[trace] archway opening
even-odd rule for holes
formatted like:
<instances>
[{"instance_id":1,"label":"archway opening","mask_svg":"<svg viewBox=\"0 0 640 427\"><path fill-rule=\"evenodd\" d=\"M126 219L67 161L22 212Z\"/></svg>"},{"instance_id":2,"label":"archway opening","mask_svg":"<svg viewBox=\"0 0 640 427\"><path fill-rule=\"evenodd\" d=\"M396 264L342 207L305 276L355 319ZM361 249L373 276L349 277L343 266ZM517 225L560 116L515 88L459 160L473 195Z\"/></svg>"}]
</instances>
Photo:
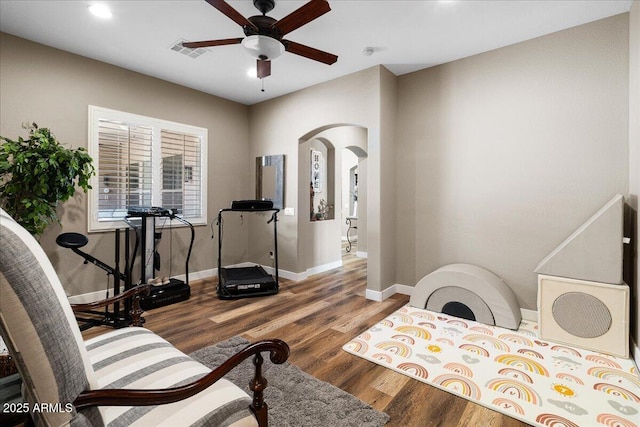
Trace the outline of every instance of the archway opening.
<instances>
[{"instance_id":1,"label":"archway opening","mask_svg":"<svg viewBox=\"0 0 640 427\"><path fill-rule=\"evenodd\" d=\"M319 128L306 134L299 139L298 182L299 187L298 210L300 214L298 225L298 255L301 267L309 274L313 274L341 266L345 248L343 243L348 227L346 223L346 217L357 217L358 243L357 249L351 255L366 257L367 211L366 199L368 130L362 126L343 124L337 124Z\"/></svg>"}]
</instances>

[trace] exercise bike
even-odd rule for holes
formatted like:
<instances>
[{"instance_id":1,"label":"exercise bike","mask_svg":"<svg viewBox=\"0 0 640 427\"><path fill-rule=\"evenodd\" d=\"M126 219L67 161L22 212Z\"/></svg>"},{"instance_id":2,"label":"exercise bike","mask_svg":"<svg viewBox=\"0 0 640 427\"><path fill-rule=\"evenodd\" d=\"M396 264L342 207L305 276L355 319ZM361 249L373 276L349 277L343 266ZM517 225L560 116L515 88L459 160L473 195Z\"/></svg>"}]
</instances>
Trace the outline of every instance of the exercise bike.
<instances>
[{"instance_id":1,"label":"exercise bike","mask_svg":"<svg viewBox=\"0 0 640 427\"><path fill-rule=\"evenodd\" d=\"M111 267L102 261L85 252L80 249L88 244L88 237L84 234L72 232L63 233L57 236L56 242L59 246L70 249L75 253L84 258L84 264L90 263L98 267L106 272L108 277L113 275L114 279L114 295L120 294L120 283L124 282L124 290L130 289L132 285L130 278L133 262L129 262L129 250L130 244L129 233L125 231L125 267L124 272L120 270L120 229L115 229L115 266ZM129 313L131 306L131 300L125 300L123 310L121 310L119 302L113 303L113 312L110 312L108 306L104 312L90 311L82 312L82 315L76 314L76 319L83 323L80 327L81 330L85 330L94 326L102 325L111 326L117 328L129 326L132 320ZM134 255L137 250L138 242L137 234L136 237ZM109 295L109 288L107 284L107 298Z\"/></svg>"}]
</instances>

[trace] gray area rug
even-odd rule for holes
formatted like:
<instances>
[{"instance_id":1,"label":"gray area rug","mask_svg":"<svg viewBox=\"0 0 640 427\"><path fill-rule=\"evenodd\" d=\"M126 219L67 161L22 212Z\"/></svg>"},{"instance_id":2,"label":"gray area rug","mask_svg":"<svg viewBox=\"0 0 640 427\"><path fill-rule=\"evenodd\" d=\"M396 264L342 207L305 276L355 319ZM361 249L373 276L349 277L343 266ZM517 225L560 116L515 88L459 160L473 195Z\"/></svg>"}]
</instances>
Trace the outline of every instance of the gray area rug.
<instances>
[{"instance_id":1,"label":"gray area rug","mask_svg":"<svg viewBox=\"0 0 640 427\"><path fill-rule=\"evenodd\" d=\"M287 362L281 365L272 364L267 353L263 353L264 360L263 373L268 382L268 386L265 390L264 397L269 407L269 425L275 427L329 427L343 427L351 426L374 427L383 426L389 420L389 416L374 409L354 396L328 383L319 380L304 372L298 367ZM212 369L220 365L228 358L250 343L242 337L234 337L228 340L191 353L190 356ZM249 393L248 384L253 374L252 357L228 373L225 377Z\"/></svg>"}]
</instances>

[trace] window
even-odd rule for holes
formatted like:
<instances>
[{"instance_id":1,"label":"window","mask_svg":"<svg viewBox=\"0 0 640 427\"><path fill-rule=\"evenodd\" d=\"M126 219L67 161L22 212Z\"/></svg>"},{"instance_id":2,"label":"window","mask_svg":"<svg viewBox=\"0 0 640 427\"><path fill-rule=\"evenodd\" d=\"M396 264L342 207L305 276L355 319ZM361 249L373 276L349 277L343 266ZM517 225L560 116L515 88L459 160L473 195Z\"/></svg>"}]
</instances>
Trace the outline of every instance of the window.
<instances>
[{"instance_id":1,"label":"window","mask_svg":"<svg viewBox=\"0 0 640 427\"><path fill-rule=\"evenodd\" d=\"M97 107L89 106L89 153L94 160L97 175L92 179L89 203L90 214L89 231L106 230L122 226L121 220L126 216L128 208L134 206L159 206L169 209L177 209L179 215L193 224L206 224L206 169L207 129Z\"/></svg>"}]
</instances>

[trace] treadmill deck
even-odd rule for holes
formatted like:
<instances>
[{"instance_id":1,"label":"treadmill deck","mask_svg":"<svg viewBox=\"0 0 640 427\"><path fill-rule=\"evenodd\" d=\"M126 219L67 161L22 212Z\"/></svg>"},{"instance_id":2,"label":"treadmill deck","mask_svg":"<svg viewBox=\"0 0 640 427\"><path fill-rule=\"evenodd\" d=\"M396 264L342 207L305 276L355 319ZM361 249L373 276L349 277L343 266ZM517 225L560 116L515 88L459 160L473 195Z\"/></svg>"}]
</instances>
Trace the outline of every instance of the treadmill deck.
<instances>
[{"instance_id":1,"label":"treadmill deck","mask_svg":"<svg viewBox=\"0 0 640 427\"><path fill-rule=\"evenodd\" d=\"M218 297L221 299L233 299L247 297L261 296L277 294L279 290L278 284L272 275L268 274L261 266L256 265L251 267L225 268L221 268L219 273L220 281L218 288Z\"/></svg>"}]
</instances>

